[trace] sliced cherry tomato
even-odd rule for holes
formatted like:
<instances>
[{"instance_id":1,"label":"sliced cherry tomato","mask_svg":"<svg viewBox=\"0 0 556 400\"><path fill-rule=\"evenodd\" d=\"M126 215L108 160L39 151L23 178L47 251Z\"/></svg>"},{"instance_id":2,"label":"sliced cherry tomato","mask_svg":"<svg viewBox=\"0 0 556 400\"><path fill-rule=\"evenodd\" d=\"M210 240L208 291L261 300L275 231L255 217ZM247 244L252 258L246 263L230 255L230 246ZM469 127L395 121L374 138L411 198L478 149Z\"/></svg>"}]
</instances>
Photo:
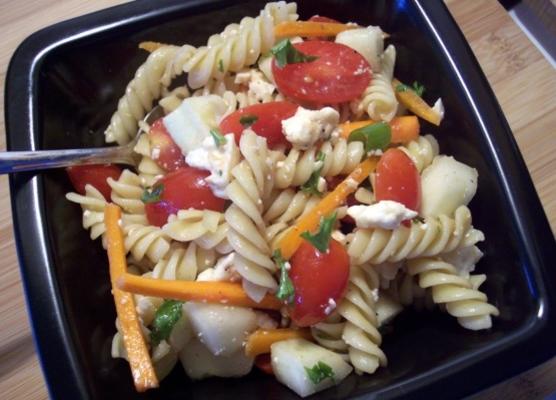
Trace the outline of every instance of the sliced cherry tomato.
<instances>
[{"instance_id":1,"label":"sliced cherry tomato","mask_svg":"<svg viewBox=\"0 0 556 400\"><path fill-rule=\"evenodd\" d=\"M325 16L315 15L310 18L309 19L308 21L314 22L335 23L340 23L340 22L331 18ZM318 40L333 41L334 39L333 37L329 37L324 36L320 37L309 37L304 40Z\"/></svg>"},{"instance_id":2,"label":"sliced cherry tomato","mask_svg":"<svg viewBox=\"0 0 556 400\"><path fill-rule=\"evenodd\" d=\"M168 132L161 117L152 124L149 132L149 136L151 148L151 156L159 166L167 171L174 171L186 165L183 154Z\"/></svg>"},{"instance_id":3,"label":"sliced cherry tomato","mask_svg":"<svg viewBox=\"0 0 556 400\"><path fill-rule=\"evenodd\" d=\"M329 244L329 248L326 253L322 253L305 240L290 259L291 268L289 274L295 289L295 301L293 307L290 311L290 316L298 326L306 327L317 323L325 319L332 309L341 301L347 286L349 274L349 257L344 247L339 243L332 239Z\"/></svg>"},{"instance_id":4,"label":"sliced cherry tomato","mask_svg":"<svg viewBox=\"0 0 556 400\"><path fill-rule=\"evenodd\" d=\"M205 171L190 167L183 167L164 176L153 185L151 199L146 203L145 208L149 223L156 226L162 226L167 222L169 215L173 214L182 209L194 208L201 210L206 209L220 212L224 211L225 200L215 196L205 180L209 173Z\"/></svg>"},{"instance_id":5,"label":"sliced cherry tomato","mask_svg":"<svg viewBox=\"0 0 556 400\"><path fill-rule=\"evenodd\" d=\"M340 22L336 20L325 16L315 15L310 18L309 19L308 21L316 22L335 23L340 23Z\"/></svg>"},{"instance_id":6,"label":"sliced cherry tomato","mask_svg":"<svg viewBox=\"0 0 556 400\"><path fill-rule=\"evenodd\" d=\"M371 67L364 57L354 50L342 44L325 41L316 40L293 44L295 48L306 55L310 55L318 57L315 61L287 64L281 69L274 58L272 65L273 76L280 91L285 95L301 102L324 104L334 104L352 100L360 96L368 85L371 79Z\"/></svg>"},{"instance_id":7,"label":"sliced cherry tomato","mask_svg":"<svg viewBox=\"0 0 556 400\"><path fill-rule=\"evenodd\" d=\"M386 151L379 160L376 170L375 189L375 196L377 201L386 200L392 200L404 204L407 208L418 211L420 205L421 195L421 184L419 172L411 159L402 151L394 148L393 148Z\"/></svg>"},{"instance_id":8,"label":"sliced cherry tomato","mask_svg":"<svg viewBox=\"0 0 556 400\"><path fill-rule=\"evenodd\" d=\"M267 354L262 354L258 355L255 359L255 364L260 370L266 374L273 375L273 370L271 362L270 354L266 353Z\"/></svg>"},{"instance_id":9,"label":"sliced cherry tomato","mask_svg":"<svg viewBox=\"0 0 556 400\"><path fill-rule=\"evenodd\" d=\"M106 200L109 201L111 193L111 188L106 180L110 177L116 180L120 177L122 170L119 166L110 164L104 165L92 165L74 166L66 168L68 174L74 188L77 192L83 195L85 194L85 185L90 184L100 191Z\"/></svg>"},{"instance_id":10,"label":"sliced cherry tomato","mask_svg":"<svg viewBox=\"0 0 556 400\"><path fill-rule=\"evenodd\" d=\"M282 130L281 121L294 115L298 107L295 103L284 101L273 102L253 105L241 109L231 114L222 120L219 127L222 134L233 133L238 144L242 133L247 125L241 123L241 118L252 117L256 117L255 121L250 127L256 134L266 138L268 146L272 149L280 145L284 145L289 148L292 144L284 137Z\"/></svg>"}]
</instances>

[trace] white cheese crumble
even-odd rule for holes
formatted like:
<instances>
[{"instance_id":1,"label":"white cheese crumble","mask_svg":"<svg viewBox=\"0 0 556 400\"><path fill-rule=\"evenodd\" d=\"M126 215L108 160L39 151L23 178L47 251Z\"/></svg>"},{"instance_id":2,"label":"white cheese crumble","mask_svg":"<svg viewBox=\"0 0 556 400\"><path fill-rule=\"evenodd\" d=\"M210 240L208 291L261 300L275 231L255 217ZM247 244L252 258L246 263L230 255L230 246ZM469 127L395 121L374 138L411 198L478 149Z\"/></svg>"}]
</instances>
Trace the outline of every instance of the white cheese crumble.
<instances>
[{"instance_id":1,"label":"white cheese crumble","mask_svg":"<svg viewBox=\"0 0 556 400\"><path fill-rule=\"evenodd\" d=\"M264 75L260 72L255 70L248 70L250 71L237 72L234 82L237 84L244 85L248 86L248 93L252 95L257 101L263 101L271 96L276 89L275 85L274 85L266 80Z\"/></svg>"},{"instance_id":2,"label":"white cheese crumble","mask_svg":"<svg viewBox=\"0 0 556 400\"><path fill-rule=\"evenodd\" d=\"M326 192L327 188L327 184L325 179L323 177L319 177L317 185L317 190L321 193L322 193Z\"/></svg>"},{"instance_id":3,"label":"white cheese crumble","mask_svg":"<svg viewBox=\"0 0 556 400\"><path fill-rule=\"evenodd\" d=\"M229 199L225 190L231 179L231 170L240 162L240 153L233 134L225 134L226 143L217 147L214 139L210 137L205 138L200 147L189 152L186 157L186 161L189 166L210 171L212 173L205 180L209 185L215 196L225 199Z\"/></svg>"},{"instance_id":4,"label":"white cheese crumble","mask_svg":"<svg viewBox=\"0 0 556 400\"><path fill-rule=\"evenodd\" d=\"M417 216L417 212L414 211L407 208L402 204L394 201L387 200L383 200L372 205L358 205L349 207L347 212L355 221L357 227L364 228L373 228L394 229L398 227L402 221L413 218Z\"/></svg>"},{"instance_id":5,"label":"white cheese crumble","mask_svg":"<svg viewBox=\"0 0 556 400\"><path fill-rule=\"evenodd\" d=\"M197 281L228 281L235 282L239 280L240 278L233 265L236 252L233 252L219 259L216 264L213 268L209 268L200 273L197 277Z\"/></svg>"},{"instance_id":6,"label":"white cheese crumble","mask_svg":"<svg viewBox=\"0 0 556 400\"><path fill-rule=\"evenodd\" d=\"M435 103L432 108L437 114L439 114L441 121L444 117L445 113L445 109L441 98L439 98Z\"/></svg>"},{"instance_id":7,"label":"white cheese crumble","mask_svg":"<svg viewBox=\"0 0 556 400\"><path fill-rule=\"evenodd\" d=\"M468 277L470 273L474 271L476 263L482 258L483 254L479 248L475 246L470 246L452 251L443 255L443 260L453 265L461 276Z\"/></svg>"},{"instance_id":8,"label":"white cheese crumble","mask_svg":"<svg viewBox=\"0 0 556 400\"><path fill-rule=\"evenodd\" d=\"M262 329L268 330L275 329L279 326L278 325L277 321L270 317L267 313L258 311L255 311L256 317L257 326Z\"/></svg>"},{"instance_id":9,"label":"white cheese crumble","mask_svg":"<svg viewBox=\"0 0 556 400\"><path fill-rule=\"evenodd\" d=\"M307 149L314 145L317 141L323 139L325 140L330 138L334 131L338 129L339 119L339 112L330 107L325 107L319 110L309 110L299 106L294 116L282 121L282 130L287 140L292 144L294 148Z\"/></svg>"},{"instance_id":10,"label":"white cheese crumble","mask_svg":"<svg viewBox=\"0 0 556 400\"><path fill-rule=\"evenodd\" d=\"M346 182L347 188L355 190L359 185L359 183L354 179L350 177L348 178L347 178Z\"/></svg>"},{"instance_id":11,"label":"white cheese crumble","mask_svg":"<svg viewBox=\"0 0 556 400\"><path fill-rule=\"evenodd\" d=\"M336 307L337 305L334 299L333 298L329 298L328 301L328 303L325 309L324 308L324 312L326 315L330 315Z\"/></svg>"},{"instance_id":12,"label":"white cheese crumble","mask_svg":"<svg viewBox=\"0 0 556 400\"><path fill-rule=\"evenodd\" d=\"M379 289L377 288L371 290L371 294L373 298L374 302L377 302L379 298Z\"/></svg>"}]
</instances>

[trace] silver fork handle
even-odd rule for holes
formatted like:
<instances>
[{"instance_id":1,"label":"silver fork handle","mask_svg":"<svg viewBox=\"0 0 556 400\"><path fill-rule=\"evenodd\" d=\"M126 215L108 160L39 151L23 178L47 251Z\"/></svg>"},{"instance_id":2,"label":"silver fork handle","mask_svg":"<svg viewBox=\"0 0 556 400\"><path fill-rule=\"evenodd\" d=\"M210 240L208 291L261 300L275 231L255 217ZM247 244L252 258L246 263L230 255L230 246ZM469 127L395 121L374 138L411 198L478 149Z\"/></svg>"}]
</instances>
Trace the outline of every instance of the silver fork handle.
<instances>
[{"instance_id":1,"label":"silver fork handle","mask_svg":"<svg viewBox=\"0 0 556 400\"><path fill-rule=\"evenodd\" d=\"M131 165L135 165L131 150L128 146L113 147L81 149L59 150L27 151L18 151L0 152L0 174L65 167L75 165L94 164L119 163Z\"/></svg>"}]
</instances>

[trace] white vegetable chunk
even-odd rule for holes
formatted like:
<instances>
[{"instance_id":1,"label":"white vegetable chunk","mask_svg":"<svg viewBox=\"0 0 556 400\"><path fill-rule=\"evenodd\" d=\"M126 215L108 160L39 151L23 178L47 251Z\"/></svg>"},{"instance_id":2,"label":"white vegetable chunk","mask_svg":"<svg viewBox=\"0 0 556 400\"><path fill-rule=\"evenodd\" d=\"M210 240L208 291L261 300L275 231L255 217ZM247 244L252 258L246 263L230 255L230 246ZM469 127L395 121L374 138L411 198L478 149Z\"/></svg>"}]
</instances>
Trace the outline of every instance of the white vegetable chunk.
<instances>
[{"instance_id":1,"label":"white vegetable chunk","mask_svg":"<svg viewBox=\"0 0 556 400\"><path fill-rule=\"evenodd\" d=\"M383 33L380 27L376 26L370 26L366 28L351 29L342 32L337 35L335 41L337 43L343 44L355 50L363 56L370 64L373 72L380 72L381 68L380 56L384 50L384 46Z\"/></svg>"},{"instance_id":2,"label":"white vegetable chunk","mask_svg":"<svg viewBox=\"0 0 556 400\"><path fill-rule=\"evenodd\" d=\"M217 127L221 119L227 110L226 102L219 96L213 95L202 96L186 98L177 109L164 117L163 122L169 134L184 154L200 147L203 141L206 137L210 137L210 130Z\"/></svg>"},{"instance_id":3,"label":"white vegetable chunk","mask_svg":"<svg viewBox=\"0 0 556 400\"><path fill-rule=\"evenodd\" d=\"M216 356L228 356L240 350L248 334L257 328L257 317L254 311L248 308L211 304L189 302L184 305L184 309L190 321L197 338Z\"/></svg>"},{"instance_id":4,"label":"white vegetable chunk","mask_svg":"<svg viewBox=\"0 0 556 400\"><path fill-rule=\"evenodd\" d=\"M235 353L228 356L215 356L198 339L193 339L188 344L179 354L179 358L186 373L191 379L201 379L212 376L223 377L237 377L245 375L249 373L252 367L254 359L245 355L243 348Z\"/></svg>"},{"instance_id":5,"label":"white vegetable chunk","mask_svg":"<svg viewBox=\"0 0 556 400\"><path fill-rule=\"evenodd\" d=\"M420 215L425 217L443 215L452 215L459 206L468 204L474 196L477 190L478 176L477 170L462 163L449 156L437 156L431 165L424 170L421 178L422 194Z\"/></svg>"},{"instance_id":6,"label":"white vegetable chunk","mask_svg":"<svg viewBox=\"0 0 556 400\"><path fill-rule=\"evenodd\" d=\"M352 371L352 367L344 361L340 355L303 339L291 339L284 341L277 342L271 345L271 361L274 373L278 381L286 385L300 396L304 397L338 384ZM311 369L320 362L324 363L331 368L333 372L333 376L325 379L315 384L309 377L305 368Z\"/></svg>"}]
</instances>

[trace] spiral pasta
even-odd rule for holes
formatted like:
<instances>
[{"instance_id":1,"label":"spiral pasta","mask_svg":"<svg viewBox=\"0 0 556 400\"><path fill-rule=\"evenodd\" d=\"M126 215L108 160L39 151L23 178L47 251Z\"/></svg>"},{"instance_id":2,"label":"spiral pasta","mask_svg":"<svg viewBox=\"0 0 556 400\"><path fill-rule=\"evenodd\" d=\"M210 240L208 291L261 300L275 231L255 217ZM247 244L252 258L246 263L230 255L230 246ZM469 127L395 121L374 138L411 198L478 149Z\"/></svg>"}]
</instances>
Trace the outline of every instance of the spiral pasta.
<instances>
[{"instance_id":1,"label":"spiral pasta","mask_svg":"<svg viewBox=\"0 0 556 400\"><path fill-rule=\"evenodd\" d=\"M228 230L228 226L224 219L224 214L209 210L201 210L189 209L187 210L181 210L174 216L170 216L168 223L162 227L162 231L169 237L174 240L181 242L194 242L203 249L215 249L222 253L228 253L230 250L226 237Z\"/></svg>"},{"instance_id":2,"label":"spiral pasta","mask_svg":"<svg viewBox=\"0 0 556 400\"><path fill-rule=\"evenodd\" d=\"M407 154L411 158L419 172L421 172L432 163L433 159L439 154L439 148L437 140L432 135L428 134L424 136L419 136L418 139L412 141L399 148Z\"/></svg>"},{"instance_id":3,"label":"spiral pasta","mask_svg":"<svg viewBox=\"0 0 556 400\"><path fill-rule=\"evenodd\" d=\"M188 73L188 84L193 90L203 86L212 78L219 78L229 71L237 72L246 67L255 63L260 55L268 52L274 44L274 25L280 22L297 19L296 4L282 1L273 3L268 3L257 18L244 17L239 24L229 24L222 33L213 35L209 38L207 46L199 47L195 52L183 65L183 71Z\"/></svg>"},{"instance_id":4,"label":"spiral pasta","mask_svg":"<svg viewBox=\"0 0 556 400\"><path fill-rule=\"evenodd\" d=\"M274 290L278 287L272 273L277 269L270 256L271 250L266 241L264 235L265 224L262 216L263 206L263 199L269 195L272 188L271 164L265 139L257 136L253 131L245 130L240 140L240 151L244 159L232 171L233 179L227 187L226 192L233 204L225 211L225 220L229 224L228 241L236 253L235 262L236 271L242 276L243 280L270 290Z\"/></svg>"},{"instance_id":5,"label":"spiral pasta","mask_svg":"<svg viewBox=\"0 0 556 400\"><path fill-rule=\"evenodd\" d=\"M152 157L152 150L149 138L147 134L141 134L135 147L134 150L137 154L141 155L141 159L137 167L138 176L140 180L140 184L143 188L152 187L159 178L163 176L166 172L163 168L160 167Z\"/></svg>"},{"instance_id":6,"label":"spiral pasta","mask_svg":"<svg viewBox=\"0 0 556 400\"><path fill-rule=\"evenodd\" d=\"M431 288L433 301L437 304L444 304L448 313L458 319L459 324L465 328L473 330L487 329L492 326L491 315L498 316L499 312L497 308L489 303L486 295L477 289L487 278L483 275L472 275L468 278L458 275L456 268L452 265L441 260L432 258L420 258L408 261L408 274L419 277L419 285L423 288Z\"/></svg>"},{"instance_id":7,"label":"spiral pasta","mask_svg":"<svg viewBox=\"0 0 556 400\"><path fill-rule=\"evenodd\" d=\"M378 121L389 121L396 115L398 104L394 90L391 83L392 80L396 56L396 51L394 45L389 45L382 55L381 60L382 67L380 72L374 73L370 83L363 93L360 99L356 100L351 103L351 109L357 116L361 116L365 111L371 119Z\"/></svg>"},{"instance_id":8,"label":"spiral pasta","mask_svg":"<svg viewBox=\"0 0 556 400\"><path fill-rule=\"evenodd\" d=\"M346 319L342 337L348 347L349 359L357 374L367 373L372 374L380 366L385 366L387 362L386 357L380 347L382 338L377 328L378 324L375 308L375 304L378 294L379 278L375 271L369 266L351 267L347 292L342 302L338 307L338 313Z\"/></svg>"},{"instance_id":9,"label":"spiral pasta","mask_svg":"<svg viewBox=\"0 0 556 400\"><path fill-rule=\"evenodd\" d=\"M178 47L174 46L163 46L151 53L143 65L139 67L134 77L127 87L124 96L119 100L117 110L112 116L110 124L105 132L105 141L108 143L116 142L121 145L128 143L135 137L137 133L138 123L152 107L154 101L160 97L162 93L163 86L160 81L165 71L167 63L174 57Z\"/></svg>"},{"instance_id":10,"label":"spiral pasta","mask_svg":"<svg viewBox=\"0 0 556 400\"><path fill-rule=\"evenodd\" d=\"M310 177L314 170L318 168L316 158L320 151L325 157L322 165L321 176L326 177L336 176L342 174L349 174L359 163L365 153L363 143L356 141L348 143L345 139L341 138L334 143L330 141L324 142L320 148L314 148L304 151L293 149L281 160L277 161L275 175L275 187L282 189L292 186L299 186L305 183Z\"/></svg>"},{"instance_id":11,"label":"spiral pasta","mask_svg":"<svg viewBox=\"0 0 556 400\"><path fill-rule=\"evenodd\" d=\"M83 211L82 223L84 228L88 230L90 229L90 236L92 240L94 240L104 235L106 228L104 222L104 209L107 203L104 197L94 186L87 184L85 187L85 194L81 195L73 192L66 194L66 198L70 201L79 204ZM146 224L147 222L145 215L141 214L132 214L122 213L122 225L135 224Z\"/></svg>"},{"instance_id":12,"label":"spiral pasta","mask_svg":"<svg viewBox=\"0 0 556 400\"><path fill-rule=\"evenodd\" d=\"M354 236L348 247L348 253L357 265L369 262L374 264L378 264L388 261L399 261L405 258L410 259L425 256L434 256L463 247L471 246L484 239L483 233L471 227L471 212L466 206L460 206L456 211L453 219L443 215L436 217L427 217L424 223L413 222L410 227L401 226L393 230L379 229L363 229L359 228L354 231Z\"/></svg>"},{"instance_id":13,"label":"spiral pasta","mask_svg":"<svg viewBox=\"0 0 556 400\"><path fill-rule=\"evenodd\" d=\"M168 254L170 247L170 240L160 228L151 225L135 224L131 224L123 226L124 242L125 253L130 252L134 260L140 261L145 257L155 263L159 261Z\"/></svg>"},{"instance_id":14,"label":"spiral pasta","mask_svg":"<svg viewBox=\"0 0 556 400\"><path fill-rule=\"evenodd\" d=\"M145 189L142 184L141 178L136 174L126 169L122 173L118 179L108 178L107 181L112 190L111 197L112 202L121 207L125 213L139 215L145 215L145 206L141 198Z\"/></svg>"}]
</instances>

